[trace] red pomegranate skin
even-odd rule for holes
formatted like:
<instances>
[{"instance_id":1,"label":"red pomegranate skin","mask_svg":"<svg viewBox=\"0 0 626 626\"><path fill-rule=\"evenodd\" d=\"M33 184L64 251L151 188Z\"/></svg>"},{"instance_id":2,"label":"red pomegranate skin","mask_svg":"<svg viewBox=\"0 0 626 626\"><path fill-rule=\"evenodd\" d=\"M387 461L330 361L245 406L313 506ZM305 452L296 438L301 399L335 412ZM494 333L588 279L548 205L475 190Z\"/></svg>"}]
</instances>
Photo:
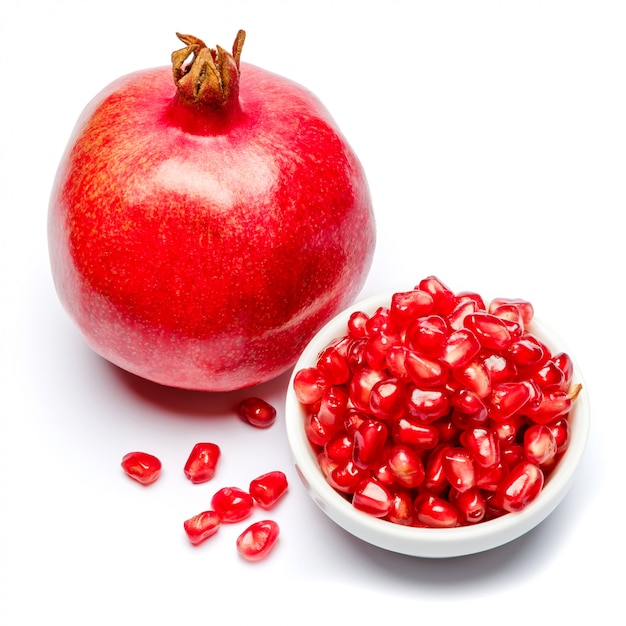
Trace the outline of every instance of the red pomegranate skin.
<instances>
[{"instance_id":1,"label":"red pomegranate skin","mask_svg":"<svg viewBox=\"0 0 626 626\"><path fill-rule=\"evenodd\" d=\"M350 304L364 284L375 249L375 227L370 194L362 166L326 109L313 94L300 85L250 64L240 63L239 106L226 114L214 115L179 98L170 67L140 71L118 79L99 94L83 111L59 166L49 205L48 234L52 275L61 302L95 352L126 371L160 384L202 391L230 391L266 382L289 369L314 333L337 312Z\"/></svg>"}]
</instances>

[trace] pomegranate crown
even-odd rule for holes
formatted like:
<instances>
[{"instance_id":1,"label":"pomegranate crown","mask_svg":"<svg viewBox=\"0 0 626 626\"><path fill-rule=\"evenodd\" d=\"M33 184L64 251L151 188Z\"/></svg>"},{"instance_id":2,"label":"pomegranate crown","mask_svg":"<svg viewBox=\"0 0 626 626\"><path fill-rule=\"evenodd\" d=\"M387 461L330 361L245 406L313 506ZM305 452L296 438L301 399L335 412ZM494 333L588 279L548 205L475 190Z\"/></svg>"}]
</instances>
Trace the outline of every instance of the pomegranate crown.
<instances>
[{"instance_id":1,"label":"pomegranate crown","mask_svg":"<svg viewBox=\"0 0 626 626\"><path fill-rule=\"evenodd\" d=\"M180 95L186 100L195 104L202 104L218 108L226 107L229 103L237 100L239 91L240 60L242 48L245 40L245 31L239 29L234 42L231 54L218 45L215 49L210 48L200 39L191 35L176 33L177 37L185 44L184 48L173 52L171 56L174 79Z\"/></svg>"}]
</instances>

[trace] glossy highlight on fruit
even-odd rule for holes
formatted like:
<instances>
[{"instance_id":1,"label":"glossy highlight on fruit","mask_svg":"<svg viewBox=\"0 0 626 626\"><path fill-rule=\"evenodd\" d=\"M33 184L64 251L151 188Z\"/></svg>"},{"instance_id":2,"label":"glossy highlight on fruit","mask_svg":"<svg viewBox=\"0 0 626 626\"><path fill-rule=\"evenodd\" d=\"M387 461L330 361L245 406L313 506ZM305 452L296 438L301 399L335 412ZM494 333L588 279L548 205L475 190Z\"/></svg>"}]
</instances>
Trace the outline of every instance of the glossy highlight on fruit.
<instances>
[{"instance_id":1,"label":"glossy highlight on fruit","mask_svg":"<svg viewBox=\"0 0 626 626\"><path fill-rule=\"evenodd\" d=\"M448 528L473 525L521 511L535 501L569 447L569 414L583 386L573 380L574 363L567 353L553 352L534 332L534 307L524 299L500 298L488 302L475 292L454 292L434 275L418 283L413 290L395 294L372 312L352 311L342 336L337 336L319 354L313 366L307 356L307 366L293 373L293 394L302 407L304 434L326 482L357 510L393 523L423 528ZM329 395L344 399L329 410L325 400ZM333 328L340 335L339 322Z\"/></svg>"},{"instance_id":2,"label":"glossy highlight on fruit","mask_svg":"<svg viewBox=\"0 0 626 626\"><path fill-rule=\"evenodd\" d=\"M220 47L210 48L195 36L179 35L184 47L172 53L172 66L133 72L111 83L88 104L79 119L59 165L49 204L48 237L52 273L59 299L93 350L119 367L159 384L205 391L227 391L248 387L273 379L293 365L309 339L329 319L353 300L365 281L374 253L375 229L370 193L361 164L327 110L312 93L299 84L241 60L245 32L239 31L231 53Z\"/></svg>"}]
</instances>

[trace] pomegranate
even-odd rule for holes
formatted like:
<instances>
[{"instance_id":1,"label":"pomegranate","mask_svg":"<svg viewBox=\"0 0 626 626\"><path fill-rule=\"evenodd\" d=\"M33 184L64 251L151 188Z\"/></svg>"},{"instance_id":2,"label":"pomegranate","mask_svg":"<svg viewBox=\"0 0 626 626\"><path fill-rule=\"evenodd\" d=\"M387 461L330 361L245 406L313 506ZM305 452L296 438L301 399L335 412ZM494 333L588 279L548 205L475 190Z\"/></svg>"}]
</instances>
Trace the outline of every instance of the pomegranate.
<instances>
[{"instance_id":1,"label":"pomegranate","mask_svg":"<svg viewBox=\"0 0 626 626\"><path fill-rule=\"evenodd\" d=\"M49 251L53 278L60 300L94 351L123 369L160 384L203 391L226 391L249 387L274 378L291 367L310 338L329 318L349 304L361 289L370 267L375 245L375 226L369 190L362 166L327 110L310 91L290 80L240 60L245 32L238 33L231 53L218 46L214 50L192 35L177 35L185 47L172 53L172 66L138 71L114 81L90 102L81 115L61 161L51 195L48 224Z\"/></svg>"}]
</instances>

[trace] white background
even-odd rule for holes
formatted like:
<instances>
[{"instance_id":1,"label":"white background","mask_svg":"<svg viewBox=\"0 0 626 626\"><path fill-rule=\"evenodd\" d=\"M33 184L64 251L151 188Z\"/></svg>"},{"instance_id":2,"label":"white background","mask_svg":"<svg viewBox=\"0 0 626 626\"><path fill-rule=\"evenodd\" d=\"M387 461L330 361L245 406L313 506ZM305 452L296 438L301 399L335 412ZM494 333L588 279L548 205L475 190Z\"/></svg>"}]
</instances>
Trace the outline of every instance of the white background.
<instances>
[{"instance_id":1,"label":"white background","mask_svg":"<svg viewBox=\"0 0 626 626\"><path fill-rule=\"evenodd\" d=\"M626 3L605 1L447 2L426 1L202 2L53 2L24 0L4 6L0 20L1 83L0 114L0 330L0 623L7 626L39 623L136 625L228 622L269 623L279 616L334 623L461 623L566 624L571 617L614 625L623 615L624 505L624 255L622 215L626 201ZM91 353L58 303L49 275L46 235L47 202L56 166L80 110L108 81L136 69L168 64L170 52L180 46L174 31L188 32L229 49L238 27L248 30L243 59L299 81L316 93L332 113L367 169L377 217L378 247L362 296L410 286L433 273L454 289L527 298L569 346L587 379L592 409L592 429L582 466L568 497L543 524L516 542L483 554L451 560L423 560L385 552L351 537L332 524L308 497L293 471L281 416L289 373L253 392L275 403L280 419L267 432L251 428L232 416L232 407L245 393L209 395L158 388L123 374ZM224 484L246 486L252 476L281 468L290 478L290 492L272 514L282 527L280 542L267 561L250 565L237 557L233 543L242 526L223 528L210 542L193 549L182 532L182 520L205 508L214 489ZM224 457L213 483L194 487L181 472L193 443L207 439L220 443ZM139 448L158 454L165 465L161 481L145 489L123 476L118 462L126 451Z\"/></svg>"}]
</instances>

